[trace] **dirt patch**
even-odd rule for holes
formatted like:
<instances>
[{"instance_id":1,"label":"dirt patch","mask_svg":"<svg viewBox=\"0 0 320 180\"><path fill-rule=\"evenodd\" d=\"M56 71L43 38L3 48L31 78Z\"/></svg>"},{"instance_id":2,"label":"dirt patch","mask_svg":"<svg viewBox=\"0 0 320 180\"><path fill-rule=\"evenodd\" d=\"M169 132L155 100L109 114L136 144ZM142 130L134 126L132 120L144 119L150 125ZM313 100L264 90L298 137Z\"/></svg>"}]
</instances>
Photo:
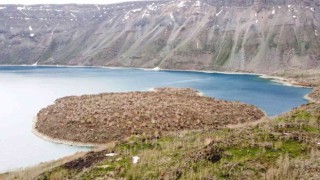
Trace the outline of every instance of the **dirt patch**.
<instances>
[{"instance_id":1,"label":"dirt patch","mask_svg":"<svg viewBox=\"0 0 320 180\"><path fill-rule=\"evenodd\" d=\"M102 150L104 151L94 152L93 151L88 153L83 157L75 160L71 161L67 163L62 166L63 167L69 170L75 170L80 171L86 168L90 167L94 164L101 161L102 160L106 158L105 154L109 153L111 151L106 150Z\"/></svg>"},{"instance_id":2,"label":"dirt patch","mask_svg":"<svg viewBox=\"0 0 320 180\"><path fill-rule=\"evenodd\" d=\"M256 121L263 117L264 113L256 107L237 102L231 102L200 96L198 92L191 89L160 88L150 92L110 93L106 93L95 95L74 96L66 97L56 100L55 104L43 109L38 113L35 127L37 131L55 139L62 139L76 142L93 143L105 143L126 138L132 135L138 134L152 136L158 136L163 133L175 131L207 129L211 130L231 124L235 124Z\"/></svg>"}]
</instances>

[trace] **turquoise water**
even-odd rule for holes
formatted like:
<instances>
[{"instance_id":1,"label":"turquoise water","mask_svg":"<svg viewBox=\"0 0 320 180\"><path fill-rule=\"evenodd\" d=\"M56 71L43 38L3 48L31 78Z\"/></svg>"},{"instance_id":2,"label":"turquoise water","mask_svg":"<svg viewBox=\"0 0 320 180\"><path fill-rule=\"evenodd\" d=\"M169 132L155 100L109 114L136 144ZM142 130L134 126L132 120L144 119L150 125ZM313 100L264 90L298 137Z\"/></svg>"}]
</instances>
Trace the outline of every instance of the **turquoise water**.
<instances>
[{"instance_id":1,"label":"turquoise water","mask_svg":"<svg viewBox=\"0 0 320 180\"><path fill-rule=\"evenodd\" d=\"M31 133L32 119L40 109L54 102L54 100L62 96L87 94L108 92L146 91L155 87L187 87L196 89L202 92L204 95L220 99L235 100L255 105L262 109L270 116L276 115L288 111L292 108L308 102L302 97L312 89L286 86L264 79L254 75L239 75L193 72L165 71L154 71L131 69L84 68L45 67L9 66L2 66L0 72L0 172L22 167L38 164L38 163L55 159L72 154L77 151L88 150L87 148L73 147L44 141Z\"/></svg>"}]
</instances>

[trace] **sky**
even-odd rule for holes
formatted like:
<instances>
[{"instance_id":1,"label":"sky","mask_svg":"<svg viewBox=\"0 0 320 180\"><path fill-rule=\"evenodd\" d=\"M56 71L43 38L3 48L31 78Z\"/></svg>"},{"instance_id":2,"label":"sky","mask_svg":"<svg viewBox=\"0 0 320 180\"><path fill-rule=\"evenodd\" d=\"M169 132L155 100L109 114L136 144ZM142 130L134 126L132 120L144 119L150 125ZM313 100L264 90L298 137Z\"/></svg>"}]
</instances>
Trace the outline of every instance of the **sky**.
<instances>
[{"instance_id":1,"label":"sky","mask_svg":"<svg viewBox=\"0 0 320 180\"><path fill-rule=\"evenodd\" d=\"M109 4L122 2L131 1L138 1L136 0L0 0L0 4L27 4L25 5L34 4L68 4L72 3L81 4Z\"/></svg>"}]
</instances>

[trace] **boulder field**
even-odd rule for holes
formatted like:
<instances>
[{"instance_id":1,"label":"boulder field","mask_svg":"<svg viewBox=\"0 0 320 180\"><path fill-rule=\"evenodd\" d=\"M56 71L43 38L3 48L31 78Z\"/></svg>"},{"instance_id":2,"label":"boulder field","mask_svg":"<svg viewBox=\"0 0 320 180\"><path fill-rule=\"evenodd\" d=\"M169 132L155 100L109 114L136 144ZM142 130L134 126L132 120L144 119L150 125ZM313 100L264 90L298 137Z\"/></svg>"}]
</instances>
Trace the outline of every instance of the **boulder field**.
<instances>
[{"instance_id":1,"label":"boulder field","mask_svg":"<svg viewBox=\"0 0 320 180\"><path fill-rule=\"evenodd\" d=\"M124 139L133 135L144 135L155 138L167 133L186 130L213 130L221 128L227 125L256 121L264 117L264 113L256 107L238 102L232 102L201 96L198 92L191 89L158 88L153 91L145 92L111 93L105 93L94 95L73 96L65 97L56 100L54 104L42 109L37 115L37 120L35 126L35 130L53 139L84 143L92 143L101 144Z\"/></svg>"}]
</instances>

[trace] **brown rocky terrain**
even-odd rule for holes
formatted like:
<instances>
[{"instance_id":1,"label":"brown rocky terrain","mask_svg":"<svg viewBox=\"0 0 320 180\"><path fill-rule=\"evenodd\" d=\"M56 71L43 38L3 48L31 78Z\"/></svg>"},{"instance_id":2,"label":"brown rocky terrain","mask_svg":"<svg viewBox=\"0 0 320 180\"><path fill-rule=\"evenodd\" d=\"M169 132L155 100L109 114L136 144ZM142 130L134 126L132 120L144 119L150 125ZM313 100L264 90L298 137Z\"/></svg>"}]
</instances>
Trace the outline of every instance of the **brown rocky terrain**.
<instances>
[{"instance_id":1,"label":"brown rocky terrain","mask_svg":"<svg viewBox=\"0 0 320 180\"><path fill-rule=\"evenodd\" d=\"M315 101L319 103L320 103L320 86L313 89L313 90L309 95L309 97L313 99Z\"/></svg>"},{"instance_id":2,"label":"brown rocky terrain","mask_svg":"<svg viewBox=\"0 0 320 180\"><path fill-rule=\"evenodd\" d=\"M288 81L295 85L305 86L310 87L315 87L320 86L320 68L314 68L316 69L304 70L285 69L280 70L276 72L272 73L275 76L282 77L286 79Z\"/></svg>"},{"instance_id":3,"label":"brown rocky terrain","mask_svg":"<svg viewBox=\"0 0 320 180\"><path fill-rule=\"evenodd\" d=\"M279 70L290 69L297 71L319 68L320 49L320 0L230 0L226 1L216 0L176 0L170 1L163 0L159 1L143 1L106 5L33 5L29 6L17 5L0 5L0 50L0 64L7 64L76 65L85 65L116 66L173 69L219 70L228 71L243 71L261 73L271 73Z\"/></svg>"},{"instance_id":4,"label":"brown rocky terrain","mask_svg":"<svg viewBox=\"0 0 320 180\"><path fill-rule=\"evenodd\" d=\"M237 102L230 102L207 97L199 96L196 91L189 89L181 89L161 88L151 92L108 93L94 95L74 96L66 97L56 100L55 104L43 109L38 113L35 127L37 131L54 139L58 139L76 142L91 143L105 143L126 138L136 134L156 137L169 132L187 130L211 130L218 129L230 124L236 124L260 120L265 115L262 111L252 105L248 105Z\"/></svg>"}]
</instances>

